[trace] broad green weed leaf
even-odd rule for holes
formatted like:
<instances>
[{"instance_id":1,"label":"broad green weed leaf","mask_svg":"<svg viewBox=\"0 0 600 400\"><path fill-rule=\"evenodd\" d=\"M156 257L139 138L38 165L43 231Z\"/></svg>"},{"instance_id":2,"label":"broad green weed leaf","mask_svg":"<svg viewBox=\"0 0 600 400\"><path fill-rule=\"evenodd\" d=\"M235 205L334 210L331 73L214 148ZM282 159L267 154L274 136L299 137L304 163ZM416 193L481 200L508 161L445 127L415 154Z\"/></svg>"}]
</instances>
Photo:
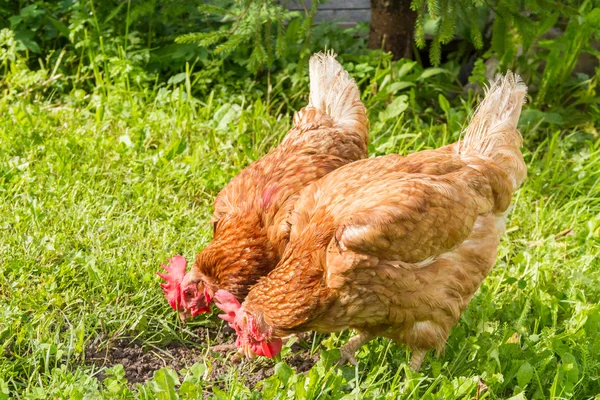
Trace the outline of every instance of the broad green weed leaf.
<instances>
[{"instance_id":1,"label":"broad green weed leaf","mask_svg":"<svg viewBox=\"0 0 600 400\"><path fill-rule=\"evenodd\" d=\"M241 113L241 107L236 104L224 104L220 109L216 111L212 119L217 122L217 129L220 130L225 131L229 129L229 124L239 117Z\"/></svg>"},{"instance_id":2,"label":"broad green weed leaf","mask_svg":"<svg viewBox=\"0 0 600 400\"><path fill-rule=\"evenodd\" d=\"M200 384L194 383L190 381L186 381L181 384L179 391L179 395L184 399L188 399L192 400L193 399L200 398L202 394L202 388Z\"/></svg>"},{"instance_id":3,"label":"broad green weed leaf","mask_svg":"<svg viewBox=\"0 0 600 400\"><path fill-rule=\"evenodd\" d=\"M291 367L284 362L280 362L275 366L274 371L276 375L283 384L286 385L289 379L293 374L294 373Z\"/></svg>"},{"instance_id":4,"label":"broad green weed leaf","mask_svg":"<svg viewBox=\"0 0 600 400\"><path fill-rule=\"evenodd\" d=\"M593 10L588 13L585 17L586 21L590 23L594 28L598 29L600 26L600 8L594 8Z\"/></svg>"},{"instance_id":5,"label":"broad green weed leaf","mask_svg":"<svg viewBox=\"0 0 600 400\"><path fill-rule=\"evenodd\" d=\"M45 14L45 11L42 9L38 9L38 5L36 4L32 4L25 7L21 8L20 13L21 17L26 18L34 18L41 15Z\"/></svg>"},{"instance_id":6,"label":"broad green weed leaf","mask_svg":"<svg viewBox=\"0 0 600 400\"><path fill-rule=\"evenodd\" d=\"M442 73L449 74L451 73L447 70L442 68L429 68L425 70L424 70L419 77L420 80L424 80L431 77Z\"/></svg>"},{"instance_id":7,"label":"broad green weed leaf","mask_svg":"<svg viewBox=\"0 0 600 400\"><path fill-rule=\"evenodd\" d=\"M155 393L156 393L159 400L174 400L179 398L175 389L175 385L179 385L179 380L176 372L169 368L162 368L155 372L153 377L152 386Z\"/></svg>"},{"instance_id":8,"label":"broad green weed leaf","mask_svg":"<svg viewBox=\"0 0 600 400\"><path fill-rule=\"evenodd\" d=\"M168 84L175 84L173 85L180 83L185 80L186 76L186 74L187 73L183 72L172 76L168 81Z\"/></svg>"},{"instance_id":9,"label":"broad green weed leaf","mask_svg":"<svg viewBox=\"0 0 600 400\"><path fill-rule=\"evenodd\" d=\"M70 32L68 27L64 24L48 14L44 16L52 25L66 37L69 37Z\"/></svg>"},{"instance_id":10,"label":"broad green weed leaf","mask_svg":"<svg viewBox=\"0 0 600 400\"><path fill-rule=\"evenodd\" d=\"M263 399L269 400L275 398L279 391L280 383L277 376L272 376L262 382L262 389L261 394Z\"/></svg>"},{"instance_id":11,"label":"broad green weed leaf","mask_svg":"<svg viewBox=\"0 0 600 400\"><path fill-rule=\"evenodd\" d=\"M127 389L127 381L125 378L125 371L123 365L118 364L110 368L109 367L106 371L107 378L103 382L105 386L110 393L117 394L125 392Z\"/></svg>"},{"instance_id":12,"label":"broad green weed leaf","mask_svg":"<svg viewBox=\"0 0 600 400\"><path fill-rule=\"evenodd\" d=\"M530 382L533 376L534 371L532 366L528 362L524 362L521 366L517 372L517 381L519 386L523 388L526 385Z\"/></svg>"},{"instance_id":13,"label":"broad green weed leaf","mask_svg":"<svg viewBox=\"0 0 600 400\"><path fill-rule=\"evenodd\" d=\"M35 34L33 31L25 30L19 30L15 32L14 37L23 44L26 48L35 53L40 53L40 48L37 42L34 40Z\"/></svg>"},{"instance_id":14,"label":"broad green weed leaf","mask_svg":"<svg viewBox=\"0 0 600 400\"><path fill-rule=\"evenodd\" d=\"M10 24L12 29L15 29L22 21L23 19L24 18L18 15L14 15L9 18Z\"/></svg>"},{"instance_id":15,"label":"broad green weed leaf","mask_svg":"<svg viewBox=\"0 0 600 400\"><path fill-rule=\"evenodd\" d=\"M406 61L400 68L397 74L397 77L400 78L406 75L413 70L413 69L417 63L416 61L410 61L406 60Z\"/></svg>"},{"instance_id":16,"label":"broad green weed leaf","mask_svg":"<svg viewBox=\"0 0 600 400\"><path fill-rule=\"evenodd\" d=\"M214 398L221 400L229 400L230 398L227 393L217 387L213 387L212 389L214 396Z\"/></svg>"},{"instance_id":17,"label":"broad green weed leaf","mask_svg":"<svg viewBox=\"0 0 600 400\"><path fill-rule=\"evenodd\" d=\"M296 398L302 400L306 398L306 380L305 376L301 375L300 375L299 379L293 387L294 389Z\"/></svg>"},{"instance_id":18,"label":"broad green weed leaf","mask_svg":"<svg viewBox=\"0 0 600 400\"><path fill-rule=\"evenodd\" d=\"M176 140L169 148L165 155L165 158L169 161L173 160L174 158L184 152L187 146L187 141L183 138L179 138L181 139Z\"/></svg>"},{"instance_id":19,"label":"broad green weed leaf","mask_svg":"<svg viewBox=\"0 0 600 400\"><path fill-rule=\"evenodd\" d=\"M446 115L448 115L450 110L450 105L448 101L445 96L444 96L440 93L438 96L438 100L440 107Z\"/></svg>"},{"instance_id":20,"label":"broad green weed leaf","mask_svg":"<svg viewBox=\"0 0 600 400\"><path fill-rule=\"evenodd\" d=\"M203 380L207 369L207 366L204 364L195 363L188 371L188 375L186 376L185 380L194 379L198 381Z\"/></svg>"},{"instance_id":21,"label":"broad green weed leaf","mask_svg":"<svg viewBox=\"0 0 600 400\"><path fill-rule=\"evenodd\" d=\"M406 88L411 87L416 85L412 82L402 81L398 82L395 82L386 87L387 92L394 94L399 91Z\"/></svg>"},{"instance_id":22,"label":"broad green weed leaf","mask_svg":"<svg viewBox=\"0 0 600 400\"><path fill-rule=\"evenodd\" d=\"M562 368L565 372L565 376L569 382L573 383L577 383L579 376L579 369L577 361L575 357L570 353L564 353L561 358L562 364Z\"/></svg>"},{"instance_id":23,"label":"broad green weed leaf","mask_svg":"<svg viewBox=\"0 0 600 400\"><path fill-rule=\"evenodd\" d=\"M8 385L1 377L0 379L0 400L8 400L9 398L10 392L8 386Z\"/></svg>"},{"instance_id":24,"label":"broad green weed leaf","mask_svg":"<svg viewBox=\"0 0 600 400\"><path fill-rule=\"evenodd\" d=\"M401 114L408 108L408 98L405 94L397 98L389 104L387 108L383 111L379 113L379 119L382 121L386 121L390 119L398 117Z\"/></svg>"},{"instance_id":25,"label":"broad green weed leaf","mask_svg":"<svg viewBox=\"0 0 600 400\"><path fill-rule=\"evenodd\" d=\"M339 349L333 349L331 350L326 350L321 352L321 363L316 364L318 365L322 365L323 366L325 370L327 370L333 365L335 361L339 360L341 354Z\"/></svg>"},{"instance_id":26,"label":"broad green weed leaf","mask_svg":"<svg viewBox=\"0 0 600 400\"><path fill-rule=\"evenodd\" d=\"M182 398L187 399L193 399L200 398L202 394L202 382L207 369L206 365L204 364L195 363L192 367L185 371L185 377L179 389L179 394Z\"/></svg>"}]
</instances>

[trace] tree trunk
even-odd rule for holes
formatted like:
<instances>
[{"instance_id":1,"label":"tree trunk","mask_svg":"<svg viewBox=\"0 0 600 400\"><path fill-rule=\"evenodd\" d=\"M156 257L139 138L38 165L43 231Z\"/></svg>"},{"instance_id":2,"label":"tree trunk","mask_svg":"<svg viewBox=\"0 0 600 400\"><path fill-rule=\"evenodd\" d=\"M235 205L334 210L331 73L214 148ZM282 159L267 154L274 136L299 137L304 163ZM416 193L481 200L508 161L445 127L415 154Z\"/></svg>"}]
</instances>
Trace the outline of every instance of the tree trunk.
<instances>
[{"instance_id":1,"label":"tree trunk","mask_svg":"<svg viewBox=\"0 0 600 400\"><path fill-rule=\"evenodd\" d=\"M382 48L382 42L384 50L392 52L395 60L402 58L411 58L414 38L414 27L417 14L410 8L411 0L371 0L371 17L369 39L369 48L376 49Z\"/></svg>"}]
</instances>

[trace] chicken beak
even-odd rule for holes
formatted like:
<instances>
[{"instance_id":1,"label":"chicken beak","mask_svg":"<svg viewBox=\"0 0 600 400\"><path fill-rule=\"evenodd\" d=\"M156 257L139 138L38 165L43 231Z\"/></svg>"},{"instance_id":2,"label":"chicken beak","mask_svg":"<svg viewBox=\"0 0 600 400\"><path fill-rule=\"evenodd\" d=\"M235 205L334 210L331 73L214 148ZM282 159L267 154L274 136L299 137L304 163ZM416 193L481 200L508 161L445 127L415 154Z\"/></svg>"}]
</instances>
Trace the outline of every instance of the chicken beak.
<instances>
[{"instance_id":1,"label":"chicken beak","mask_svg":"<svg viewBox=\"0 0 600 400\"><path fill-rule=\"evenodd\" d=\"M184 310L184 311L179 312L179 317L182 323L186 324L189 319L191 319L192 315L188 310Z\"/></svg>"},{"instance_id":2,"label":"chicken beak","mask_svg":"<svg viewBox=\"0 0 600 400\"><path fill-rule=\"evenodd\" d=\"M248 344L244 344L243 347L239 348L238 352L248 359L252 359L256 358L256 354L251 350L251 346Z\"/></svg>"}]
</instances>

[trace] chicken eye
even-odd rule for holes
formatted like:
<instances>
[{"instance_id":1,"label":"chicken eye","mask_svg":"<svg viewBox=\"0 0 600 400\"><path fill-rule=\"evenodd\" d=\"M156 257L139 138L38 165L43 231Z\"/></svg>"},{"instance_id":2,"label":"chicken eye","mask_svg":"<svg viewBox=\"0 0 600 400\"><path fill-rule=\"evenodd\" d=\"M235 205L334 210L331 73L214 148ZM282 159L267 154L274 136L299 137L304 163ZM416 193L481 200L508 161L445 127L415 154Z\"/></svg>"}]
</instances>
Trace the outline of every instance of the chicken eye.
<instances>
[{"instance_id":1,"label":"chicken eye","mask_svg":"<svg viewBox=\"0 0 600 400\"><path fill-rule=\"evenodd\" d=\"M192 292L190 290L186 290L184 293L186 297L190 297L192 296Z\"/></svg>"}]
</instances>

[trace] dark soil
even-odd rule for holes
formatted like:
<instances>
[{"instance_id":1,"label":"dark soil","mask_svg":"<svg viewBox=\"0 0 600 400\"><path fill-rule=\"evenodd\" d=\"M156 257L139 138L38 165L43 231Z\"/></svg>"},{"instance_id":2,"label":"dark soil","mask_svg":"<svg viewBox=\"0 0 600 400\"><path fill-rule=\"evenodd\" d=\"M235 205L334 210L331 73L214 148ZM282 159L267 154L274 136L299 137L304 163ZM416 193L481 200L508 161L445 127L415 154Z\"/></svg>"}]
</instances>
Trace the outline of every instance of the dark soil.
<instances>
[{"instance_id":1,"label":"dark soil","mask_svg":"<svg viewBox=\"0 0 600 400\"><path fill-rule=\"evenodd\" d=\"M205 351L193 347L187 348L180 345L170 345L164 348L153 347L155 346L145 348L141 343L131 342L128 340L118 340L100 348L89 347L86 351L86 362L90 363L100 368L107 367L107 368L117 364L122 364L125 371L125 376L130 384L141 383L152 377L154 371L167 366L177 370L190 367L196 362L203 358ZM98 377L101 381L106 376L101 372Z\"/></svg>"},{"instance_id":2,"label":"dark soil","mask_svg":"<svg viewBox=\"0 0 600 400\"><path fill-rule=\"evenodd\" d=\"M128 339L120 339L104 342L99 345L91 345L86 348L85 357L86 363L99 368L98 379L104 380L105 376L103 370L118 364L122 364L125 371L125 376L132 387L137 383L143 383L152 378L154 372L160 368L169 367L177 371L190 367L195 363L207 362L210 366L210 372L206 379L219 387L224 378L231 370L232 365L236 365L240 375L246 379L246 384L250 387L254 387L256 383L269 377L273 374L274 361L266 359L262 359L251 361L240 360L233 351L226 353L218 353L207 349L207 344L220 346L234 343L234 332L227 328L220 332L205 328L200 328L194 332L201 338L197 344L204 347L174 343L163 346L154 344L150 345ZM295 343L292 348L293 354L284 360L299 373L308 371L318 361L318 356L311 356L310 352Z\"/></svg>"}]
</instances>

